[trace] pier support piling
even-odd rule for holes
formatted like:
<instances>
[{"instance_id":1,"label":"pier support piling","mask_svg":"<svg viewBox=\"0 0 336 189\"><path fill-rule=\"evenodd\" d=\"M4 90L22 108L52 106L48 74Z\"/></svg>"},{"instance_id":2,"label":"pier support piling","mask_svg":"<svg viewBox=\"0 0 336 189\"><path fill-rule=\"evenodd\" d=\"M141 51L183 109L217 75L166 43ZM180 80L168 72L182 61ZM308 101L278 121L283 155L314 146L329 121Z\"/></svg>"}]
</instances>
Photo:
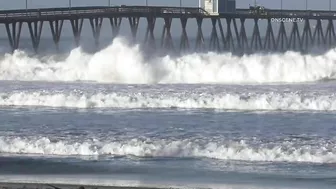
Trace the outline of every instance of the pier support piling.
<instances>
[{"instance_id":1,"label":"pier support piling","mask_svg":"<svg viewBox=\"0 0 336 189\"><path fill-rule=\"evenodd\" d=\"M273 30L272 25L271 19L268 19L266 34L265 40L264 43L264 47L265 51L266 49L271 50L276 50L276 44Z\"/></svg>"},{"instance_id":2,"label":"pier support piling","mask_svg":"<svg viewBox=\"0 0 336 189\"><path fill-rule=\"evenodd\" d=\"M164 23L162 35L161 42L161 48L164 48L162 49L170 51L174 50L173 40L172 39L171 32L171 28L172 18L164 18Z\"/></svg>"},{"instance_id":3,"label":"pier support piling","mask_svg":"<svg viewBox=\"0 0 336 189\"><path fill-rule=\"evenodd\" d=\"M151 49L155 49L156 47L155 39L154 35L154 31L156 19L155 17L149 16L151 17L147 17L147 24L148 22L147 29L145 39L145 44Z\"/></svg>"},{"instance_id":4,"label":"pier support piling","mask_svg":"<svg viewBox=\"0 0 336 189\"><path fill-rule=\"evenodd\" d=\"M206 50L204 37L202 29L203 18L199 17L196 18L197 23L197 27L198 27L196 40L195 47L195 51L198 52Z\"/></svg>"},{"instance_id":5,"label":"pier support piling","mask_svg":"<svg viewBox=\"0 0 336 189\"><path fill-rule=\"evenodd\" d=\"M252 37L251 46L251 50L256 51L264 49L262 47L262 43L260 34L259 30L258 19L254 19L254 27Z\"/></svg>"},{"instance_id":6,"label":"pier support piling","mask_svg":"<svg viewBox=\"0 0 336 189\"><path fill-rule=\"evenodd\" d=\"M231 29L231 23L232 19L230 18L226 18L227 28L226 45L226 49L229 51L231 51L235 49L234 41Z\"/></svg>"},{"instance_id":7,"label":"pier support piling","mask_svg":"<svg viewBox=\"0 0 336 189\"><path fill-rule=\"evenodd\" d=\"M97 18L92 18L88 21L90 21L91 28L92 28L93 35L95 42L96 48L100 47L99 46L99 41L101 30L103 19L102 17L95 17Z\"/></svg>"},{"instance_id":8,"label":"pier support piling","mask_svg":"<svg viewBox=\"0 0 336 189\"><path fill-rule=\"evenodd\" d=\"M188 18L184 17L180 18L182 29L182 31L180 43L180 50L181 52L185 52L190 50L190 46L188 37L186 29Z\"/></svg>"},{"instance_id":9,"label":"pier support piling","mask_svg":"<svg viewBox=\"0 0 336 189\"><path fill-rule=\"evenodd\" d=\"M309 46L313 44L313 39L311 30L310 25L310 23L308 19L305 19L305 22L303 31L301 41L302 41L302 45L306 52L309 48Z\"/></svg>"},{"instance_id":10,"label":"pier support piling","mask_svg":"<svg viewBox=\"0 0 336 189\"><path fill-rule=\"evenodd\" d=\"M302 45L299 31L297 22L294 22L289 41L289 45L288 49L297 50L302 50Z\"/></svg>"},{"instance_id":11,"label":"pier support piling","mask_svg":"<svg viewBox=\"0 0 336 189\"><path fill-rule=\"evenodd\" d=\"M70 20L74 36L75 40L76 47L79 47L80 43L80 39L82 30L83 24L84 19L83 18L81 19L72 19Z\"/></svg>"},{"instance_id":12,"label":"pier support piling","mask_svg":"<svg viewBox=\"0 0 336 189\"><path fill-rule=\"evenodd\" d=\"M330 19L328 20L328 24L325 36L326 40L327 42L328 40L328 44L327 44L329 48L333 47L335 46L336 38L334 26L333 21L334 20Z\"/></svg>"},{"instance_id":13,"label":"pier support piling","mask_svg":"<svg viewBox=\"0 0 336 189\"><path fill-rule=\"evenodd\" d=\"M313 35L314 45L321 46L322 44L326 44L325 41L325 37L323 32L321 19L317 19L317 24L315 28L314 34Z\"/></svg>"},{"instance_id":14,"label":"pier support piling","mask_svg":"<svg viewBox=\"0 0 336 189\"><path fill-rule=\"evenodd\" d=\"M210 39L209 50L212 51L220 51L220 47L219 40L217 32L217 19L215 18L211 18L212 28L211 36Z\"/></svg>"},{"instance_id":15,"label":"pier support piling","mask_svg":"<svg viewBox=\"0 0 336 189\"><path fill-rule=\"evenodd\" d=\"M22 28L22 22L15 22L11 23L7 23L5 24L6 30L8 37L9 41L12 51L15 51L19 46L20 37Z\"/></svg>"},{"instance_id":16,"label":"pier support piling","mask_svg":"<svg viewBox=\"0 0 336 189\"><path fill-rule=\"evenodd\" d=\"M129 22L132 35L133 43L137 42L136 41L136 39L139 23L139 17L129 17L128 20L129 18Z\"/></svg>"},{"instance_id":17,"label":"pier support piling","mask_svg":"<svg viewBox=\"0 0 336 189\"><path fill-rule=\"evenodd\" d=\"M51 30L54 43L56 47L56 50L59 51L59 43L62 31L64 20L55 20L53 21L49 21L50 26Z\"/></svg>"},{"instance_id":18,"label":"pier support piling","mask_svg":"<svg viewBox=\"0 0 336 189\"><path fill-rule=\"evenodd\" d=\"M243 52L244 52L245 49L248 49L249 46L246 32L245 25L245 18L241 18L240 20L241 22L241 26L239 35L240 41L240 47Z\"/></svg>"},{"instance_id":19,"label":"pier support piling","mask_svg":"<svg viewBox=\"0 0 336 189\"><path fill-rule=\"evenodd\" d=\"M280 25L279 31L277 39L277 50L279 50L283 52L287 50L288 44L288 40L286 31L285 27L284 22L281 22Z\"/></svg>"},{"instance_id":20,"label":"pier support piling","mask_svg":"<svg viewBox=\"0 0 336 189\"><path fill-rule=\"evenodd\" d=\"M237 48L240 49L241 49L241 46L240 39L237 26L236 19L234 18L232 19L235 33L237 42Z\"/></svg>"},{"instance_id":21,"label":"pier support piling","mask_svg":"<svg viewBox=\"0 0 336 189\"><path fill-rule=\"evenodd\" d=\"M36 53L37 53L40 42L42 31L43 25L43 21L36 21L32 22L28 22L28 28L30 33L33 46L34 49Z\"/></svg>"},{"instance_id":22,"label":"pier support piling","mask_svg":"<svg viewBox=\"0 0 336 189\"><path fill-rule=\"evenodd\" d=\"M220 33L221 39L222 44L221 49L225 50L226 48L226 42L227 44L225 36L224 31L221 20L222 19L218 18L218 25Z\"/></svg>"},{"instance_id":23,"label":"pier support piling","mask_svg":"<svg viewBox=\"0 0 336 189\"><path fill-rule=\"evenodd\" d=\"M121 24L122 20L122 18L120 17L109 17L110 22L112 29L112 39L115 39L119 34Z\"/></svg>"}]
</instances>

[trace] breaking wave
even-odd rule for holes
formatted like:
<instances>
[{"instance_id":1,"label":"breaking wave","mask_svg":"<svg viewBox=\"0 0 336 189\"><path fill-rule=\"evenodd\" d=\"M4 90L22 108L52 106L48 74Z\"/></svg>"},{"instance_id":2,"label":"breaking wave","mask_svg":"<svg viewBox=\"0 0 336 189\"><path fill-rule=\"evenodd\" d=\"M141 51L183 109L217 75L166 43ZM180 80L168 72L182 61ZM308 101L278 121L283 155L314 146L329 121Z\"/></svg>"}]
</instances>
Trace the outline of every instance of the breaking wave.
<instances>
[{"instance_id":1,"label":"breaking wave","mask_svg":"<svg viewBox=\"0 0 336 189\"><path fill-rule=\"evenodd\" d=\"M169 93L144 93L140 92L134 93L119 93L115 92L90 94L82 92L55 93L49 92L17 92L0 93L0 106L20 106L55 107L80 108L142 108L170 108L193 109L211 109L234 110L293 110L304 111L308 110L323 111L336 111L336 94L308 94L297 92L289 92L285 93L271 92L264 93L254 92L243 93L225 92L213 94L209 93L189 93L185 92Z\"/></svg>"},{"instance_id":2,"label":"breaking wave","mask_svg":"<svg viewBox=\"0 0 336 189\"><path fill-rule=\"evenodd\" d=\"M290 52L283 54L270 54L262 55L260 54L248 55L240 57L227 53L220 54L214 53L197 53L185 55L176 58L169 56L146 59L138 46L130 46L123 38L116 38L110 46L94 54L89 54L85 53L79 48L72 50L70 54L62 61L56 60L53 56L41 58L32 57L21 51L17 51L13 54L7 54L0 57L0 80L19 80L68 81L89 81L115 83L150 84L153 83L276 83L287 83L308 82L335 79L336 67L336 53L334 49L322 55L317 56L307 55L302 55L298 53Z\"/></svg>"},{"instance_id":3,"label":"breaking wave","mask_svg":"<svg viewBox=\"0 0 336 189\"><path fill-rule=\"evenodd\" d=\"M78 155L85 156L98 156L102 155L119 156L157 157L182 157L205 158L210 158L226 160L255 161L295 162L330 163L336 163L336 152L332 144L325 143L321 143L322 146L313 146L308 144L304 145L295 145L295 143L287 142L276 144L260 144L256 146L250 145L243 140L236 142L232 141L224 142L215 142L189 139L181 140L171 140L135 139L124 141L106 141L102 142L98 140L93 140L81 142L68 141L64 140L52 140L46 137L31 139L19 137L14 138L8 137L0 137L0 153L21 154L49 155L66 156Z\"/></svg>"}]
</instances>

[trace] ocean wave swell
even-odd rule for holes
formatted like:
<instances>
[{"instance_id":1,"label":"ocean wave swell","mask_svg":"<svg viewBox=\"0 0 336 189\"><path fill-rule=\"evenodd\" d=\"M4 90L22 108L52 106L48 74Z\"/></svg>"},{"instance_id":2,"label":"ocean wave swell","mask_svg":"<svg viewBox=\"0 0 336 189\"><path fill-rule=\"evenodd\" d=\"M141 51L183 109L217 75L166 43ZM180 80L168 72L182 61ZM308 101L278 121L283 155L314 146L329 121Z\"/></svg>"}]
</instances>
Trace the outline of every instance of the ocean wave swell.
<instances>
[{"instance_id":1,"label":"ocean wave swell","mask_svg":"<svg viewBox=\"0 0 336 189\"><path fill-rule=\"evenodd\" d=\"M13 92L0 93L0 106L26 106L49 107L84 108L123 108L130 109L153 108L169 108L192 109L207 109L230 110L261 110L270 111L274 110L295 111L336 111L336 94L314 94L295 92L288 92L284 93L276 92L252 92L240 93L236 92L206 93L179 92L171 93L143 93L140 91L133 93L111 92L107 93L99 92L92 94L81 92L54 92L32 91L24 91L20 92L12 91Z\"/></svg>"},{"instance_id":2,"label":"ocean wave swell","mask_svg":"<svg viewBox=\"0 0 336 189\"><path fill-rule=\"evenodd\" d=\"M53 140L45 137L35 138L13 137L0 137L0 153L21 154L49 155L66 156L76 155L85 156L98 156L102 155L119 156L157 157L182 157L205 158L209 158L225 160L254 161L279 162L300 162L323 163L336 163L336 152L332 144L327 143L314 146L307 144L298 145L292 142L288 142L269 144L250 145L245 140L237 141L220 141L222 142L187 139L181 140L159 139L139 139L135 138L131 140L119 141L105 141L93 140L81 141Z\"/></svg>"},{"instance_id":3,"label":"ocean wave swell","mask_svg":"<svg viewBox=\"0 0 336 189\"><path fill-rule=\"evenodd\" d=\"M90 81L108 83L124 83L141 84L164 83L227 83L231 84L244 83L287 83L310 82L325 80L332 80L336 78L336 49L333 49L326 53L318 56L306 55L302 55L298 53L290 52L283 54L260 54L246 55L241 57L233 55L229 53L196 53L175 57L168 56L162 57L157 57L150 60L144 57L139 46L132 46L124 39L117 37L110 46L94 54L88 54L84 52L79 48L72 50L70 54L62 61L56 60L53 56L41 58L32 57L21 51L17 51L13 54L7 54L0 57L0 80L55 81Z\"/></svg>"}]
</instances>

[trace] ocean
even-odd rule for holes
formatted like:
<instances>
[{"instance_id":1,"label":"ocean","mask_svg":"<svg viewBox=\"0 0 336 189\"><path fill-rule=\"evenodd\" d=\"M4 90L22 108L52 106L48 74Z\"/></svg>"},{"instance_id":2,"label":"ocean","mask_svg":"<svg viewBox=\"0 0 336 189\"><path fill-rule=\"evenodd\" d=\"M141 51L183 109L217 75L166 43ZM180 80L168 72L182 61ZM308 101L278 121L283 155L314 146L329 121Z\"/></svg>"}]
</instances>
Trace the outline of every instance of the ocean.
<instances>
[{"instance_id":1,"label":"ocean","mask_svg":"<svg viewBox=\"0 0 336 189\"><path fill-rule=\"evenodd\" d=\"M112 186L248 189L330 189L336 187L336 81L336 49L317 55L302 55L295 52L259 54L236 56L229 53L192 53L179 56L154 56L146 58L138 46L128 45L125 39L118 38L97 53L88 53L79 48L59 54L49 52L47 47L54 48L51 44L45 45L45 54L35 55L23 50L9 54L3 49L0 58L0 182L66 184Z\"/></svg>"}]
</instances>

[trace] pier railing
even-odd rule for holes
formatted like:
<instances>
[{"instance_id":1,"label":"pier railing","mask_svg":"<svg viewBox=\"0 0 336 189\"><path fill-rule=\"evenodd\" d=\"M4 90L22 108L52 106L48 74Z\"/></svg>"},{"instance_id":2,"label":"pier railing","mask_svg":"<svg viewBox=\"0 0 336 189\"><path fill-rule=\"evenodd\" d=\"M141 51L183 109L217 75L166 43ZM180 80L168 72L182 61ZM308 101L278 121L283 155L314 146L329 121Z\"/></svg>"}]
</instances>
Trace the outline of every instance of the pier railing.
<instances>
[{"instance_id":1,"label":"pier railing","mask_svg":"<svg viewBox=\"0 0 336 189\"><path fill-rule=\"evenodd\" d=\"M336 17L336 11L310 10L266 10L261 13L256 12L249 9L238 9L234 12L229 13L211 14L200 8L196 7L122 6L93 6L89 7L72 7L17 10L4 10L0 11L0 24L4 24L6 29L10 45L13 51L19 48L19 42L23 24L27 24L31 37L33 46L35 51L38 49L44 24L45 22L49 24L53 40L58 50L64 21L69 21L73 32L76 46L80 46L80 41L84 20L88 20L92 30L95 43L98 49L101 29L104 19L109 20L112 31L112 35L111 40L119 35L121 23L125 21L129 22L130 30L132 35L131 40L135 43L138 37L137 34L139 23L146 22L147 27L145 37L143 44L154 51L158 49L157 42L154 32L156 25L156 20L160 19L164 21L162 31L160 47L165 51L186 52L191 50L191 48L195 51L239 51L243 52L258 51L279 51L294 50L306 52L313 46L329 48L336 46L336 34L334 24ZM197 26L196 30L197 34L195 46L191 47L187 33L187 22L192 19L196 20ZM181 39L178 47L174 44L171 33L173 20L178 20L181 24ZM207 44L202 28L202 24L205 19L210 20L212 25L209 44ZM287 19L271 19L273 18L300 18L299 21L304 23L304 28L300 30L297 22L293 20L292 25L284 24ZM261 36L259 24L259 20L267 21L266 33L265 37ZM247 32L245 26L246 20L254 22L253 31ZM277 26L279 32L275 32L273 28L275 21ZM321 22L327 22L326 28L323 23Z\"/></svg>"},{"instance_id":2,"label":"pier railing","mask_svg":"<svg viewBox=\"0 0 336 189\"><path fill-rule=\"evenodd\" d=\"M336 11L332 11L314 10L276 10L278 9L267 10L266 9L265 14L260 15L251 13L249 9L236 9L238 10L234 13L224 13L220 14L220 16L227 15L233 15L233 14L237 16L247 16L245 17L254 16L271 18L273 17L276 18L282 17L285 18L291 18L296 17L296 18L300 17L305 18L310 17L308 18L315 17L325 17L336 18Z\"/></svg>"},{"instance_id":3,"label":"pier railing","mask_svg":"<svg viewBox=\"0 0 336 189\"><path fill-rule=\"evenodd\" d=\"M202 8L194 7L164 7L156 6L158 7L150 6L115 6L111 7L105 6L93 6L89 7L74 7L52 8L34 9L6 10L0 10L0 21L6 18L15 18L20 19L28 17L40 18L42 17L47 18L51 16L66 16L73 15L86 16L97 15L102 16L106 15L135 14L145 14L157 16L163 16L169 14L184 14L189 17L205 16L209 16L211 15ZM277 17L275 18L283 17L287 18L294 17L336 17L336 11L312 10L286 10L272 9L264 11L268 14L262 15L256 15L251 13L249 9L237 9L236 12L230 13L221 13L217 16L223 17L227 16L240 17L238 16L251 17L255 16L262 17Z\"/></svg>"},{"instance_id":4,"label":"pier railing","mask_svg":"<svg viewBox=\"0 0 336 189\"><path fill-rule=\"evenodd\" d=\"M209 15L205 10L201 8L179 7L158 7L136 6L118 6L116 7L86 7L64 8L31 9L23 10L6 10L0 11L0 19L9 18L25 18L29 17L30 18L34 17L37 18L55 16L60 16L77 15L81 16L90 15L110 15L119 14L117 15L124 14L147 14L154 15L171 14L175 14L198 15Z\"/></svg>"}]
</instances>

